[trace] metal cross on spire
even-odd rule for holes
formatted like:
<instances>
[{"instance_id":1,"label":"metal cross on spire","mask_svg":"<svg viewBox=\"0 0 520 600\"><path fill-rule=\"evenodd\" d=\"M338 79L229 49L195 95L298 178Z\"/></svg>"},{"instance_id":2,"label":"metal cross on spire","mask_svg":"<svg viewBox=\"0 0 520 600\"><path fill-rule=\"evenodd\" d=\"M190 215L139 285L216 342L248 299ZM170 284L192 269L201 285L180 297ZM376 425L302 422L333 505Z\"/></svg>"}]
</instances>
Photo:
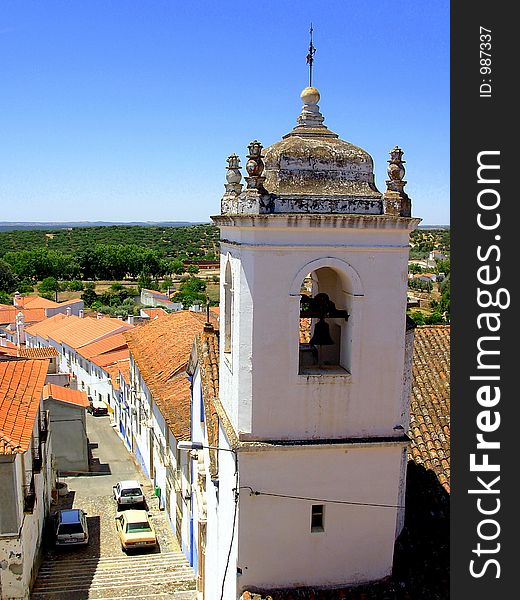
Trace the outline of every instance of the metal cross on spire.
<instances>
[{"instance_id":1,"label":"metal cross on spire","mask_svg":"<svg viewBox=\"0 0 520 600\"><path fill-rule=\"evenodd\" d=\"M309 87L312 87L312 68L314 59L314 55L316 51L316 49L313 44L312 33L313 35L313 28L311 22L310 31L310 38L309 51L307 55L306 60L307 64L309 64Z\"/></svg>"}]
</instances>

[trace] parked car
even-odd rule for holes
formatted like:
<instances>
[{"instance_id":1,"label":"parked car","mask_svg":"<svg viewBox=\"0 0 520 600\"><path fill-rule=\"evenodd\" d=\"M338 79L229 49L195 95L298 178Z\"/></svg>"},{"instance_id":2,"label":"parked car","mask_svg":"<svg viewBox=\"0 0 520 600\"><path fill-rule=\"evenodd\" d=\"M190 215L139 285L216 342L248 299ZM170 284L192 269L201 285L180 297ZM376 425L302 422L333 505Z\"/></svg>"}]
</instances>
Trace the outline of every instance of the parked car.
<instances>
[{"instance_id":1,"label":"parked car","mask_svg":"<svg viewBox=\"0 0 520 600\"><path fill-rule=\"evenodd\" d=\"M86 512L81 509L64 509L56 512L54 516L54 542L56 546L64 546L87 545L89 541L88 527L87 525Z\"/></svg>"},{"instance_id":2,"label":"parked car","mask_svg":"<svg viewBox=\"0 0 520 600\"><path fill-rule=\"evenodd\" d=\"M94 400L89 396L89 401L90 405L88 409L91 414L96 416L101 415L108 415L108 407L106 403L100 400Z\"/></svg>"},{"instance_id":3,"label":"parked car","mask_svg":"<svg viewBox=\"0 0 520 600\"><path fill-rule=\"evenodd\" d=\"M124 505L130 505L143 504L145 500L142 485L136 480L119 481L113 488L113 495L118 505L118 508Z\"/></svg>"},{"instance_id":4,"label":"parked car","mask_svg":"<svg viewBox=\"0 0 520 600\"><path fill-rule=\"evenodd\" d=\"M126 551L130 549L153 548L157 546L157 537L146 510L137 510L134 509L116 513L116 527L120 540L123 551Z\"/></svg>"}]
</instances>

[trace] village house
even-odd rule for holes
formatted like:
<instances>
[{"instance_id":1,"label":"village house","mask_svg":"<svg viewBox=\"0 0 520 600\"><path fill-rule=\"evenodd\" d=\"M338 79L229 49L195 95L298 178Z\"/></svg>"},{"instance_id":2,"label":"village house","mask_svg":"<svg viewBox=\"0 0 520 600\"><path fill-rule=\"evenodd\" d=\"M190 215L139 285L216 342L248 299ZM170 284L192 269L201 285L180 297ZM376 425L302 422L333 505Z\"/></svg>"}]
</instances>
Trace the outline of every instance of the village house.
<instances>
[{"instance_id":1,"label":"village house","mask_svg":"<svg viewBox=\"0 0 520 600\"><path fill-rule=\"evenodd\" d=\"M49 512L55 476L51 455L48 417L43 405L42 395L48 368L48 360L20 360L0 361L0 597L4 599L25 599L29 597L29 590L36 573L40 554L44 521Z\"/></svg>"},{"instance_id":2,"label":"village house","mask_svg":"<svg viewBox=\"0 0 520 600\"><path fill-rule=\"evenodd\" d=\"M162 307L166 308L171 311L182 310L182 304L172 302L167 294L162 293L155 290L151 290L143 288L141 290L140 301L144 306L151 307Z\"/></svg>"},{"instance_id":3,"label":"village house","mask_svg":"<svg viewBox=\"0 0 520 600\"><path fill-rule=\"evenodd\" d=\"M46 384L43 390L44 409L48 412L53 445L53 452L56 470L61 473L72 472L89 472L88 441L86 427L86 409L90 406L85 392L64 387L53 384Z\"/></svg>"},{"instance_id":4,"label":"village house","mask_svg":"<svg viewBox=\"0 0 520 600\"><path fill-rule=\"evenodd\" d=\"M190 417L191 383L186 370L195 335L203 330L205 319L203 315L187 311L178 311L154 320L143 326L124 333L130 352L130 396L127 400L130 418L126 425L126 434L131 440L130 448L145 473L153 483L162 508L166 511L172 527L186 555L191 556L189 500L191 496L189 474L186 470L190 462L185 453L179 452L177 445L179 441L190 440Z\"/></svg>"}]
</instances>

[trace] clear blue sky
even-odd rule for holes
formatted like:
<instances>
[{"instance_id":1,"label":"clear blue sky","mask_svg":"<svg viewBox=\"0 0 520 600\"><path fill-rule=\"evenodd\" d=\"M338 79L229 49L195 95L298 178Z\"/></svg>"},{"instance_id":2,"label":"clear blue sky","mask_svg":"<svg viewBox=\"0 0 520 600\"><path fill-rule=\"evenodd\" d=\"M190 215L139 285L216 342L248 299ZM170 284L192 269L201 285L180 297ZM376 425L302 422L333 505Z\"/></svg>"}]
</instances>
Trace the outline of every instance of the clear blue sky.
<instances>
[{"instance_id":1,"label":"clear blue sky","mask_svg":"<svg viewBox=\"0 0 520 600\"><path fill-rule=\"evenodd\" d=\"M374 157L377 187L384 192L388 151L397 144L405 150L407 190L413 201L413 213L427 224L449 224L449 2L420 0L310 1L263 0L259 2L148 0L3 0L0 16L0 221L65 221L69 220L148 221L173 220L206 221L220 210L227 156L234 151L244 159L248 143L256 137L267 147L293 128L301 107L299 95L308 78L306 59L309 23L313 22L316 51L313 82L321 93L320 107L328 126L346 140L364 148Z\"/></svg>"}]
</instances>

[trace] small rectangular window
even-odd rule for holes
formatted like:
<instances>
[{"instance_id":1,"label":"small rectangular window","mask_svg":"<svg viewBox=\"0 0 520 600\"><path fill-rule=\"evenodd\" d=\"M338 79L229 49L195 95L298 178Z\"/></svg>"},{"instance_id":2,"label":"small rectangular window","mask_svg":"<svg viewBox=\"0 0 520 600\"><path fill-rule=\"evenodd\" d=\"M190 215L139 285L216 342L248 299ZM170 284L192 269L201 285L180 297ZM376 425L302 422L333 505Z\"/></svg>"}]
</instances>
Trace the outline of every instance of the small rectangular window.
<instances>
[{"instance_id":1,"label":"small rectangular window","mask_svg":"<svg viewBox=\"0 0 520 600\"><path fill-rule=\"evenodd\" d=\"M324 505L312 505L311 512L311 532L324 532Z\"/></svg>"}]
</instances>

